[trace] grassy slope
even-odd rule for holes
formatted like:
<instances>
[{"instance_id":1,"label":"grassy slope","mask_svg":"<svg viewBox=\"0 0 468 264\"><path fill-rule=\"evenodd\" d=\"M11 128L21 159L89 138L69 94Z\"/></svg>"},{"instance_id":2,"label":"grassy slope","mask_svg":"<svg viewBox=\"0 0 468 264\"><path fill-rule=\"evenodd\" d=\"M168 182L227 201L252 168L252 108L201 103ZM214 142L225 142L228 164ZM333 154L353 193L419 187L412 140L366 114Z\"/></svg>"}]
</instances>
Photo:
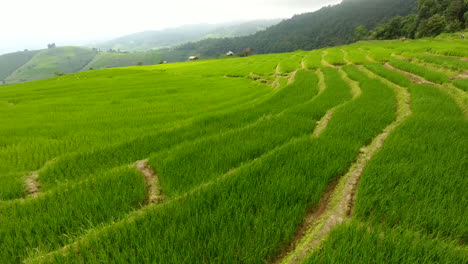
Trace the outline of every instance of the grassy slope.
<instances>
[{"instance_id":1,"label":"grassy slope","mask_svg":"<svg viewBox=\"0 0 468 264\"><path fill-rule=\"evenodd\" d=\"M82 70L87 71L85 70L95 69L110 68L131 66L140 65L148 65L159 64L161 60L161 56L157 52L137 53L119 53L99 52L94 59L84 66Z\"/></svg>"},{"instance_id":2,"label":"grassy slope","mask_svg":"<svg viewBox=\"0 0 468 264\"><path fill-rule=\"evenodd\" d=\"M17 69L29 61L38 51L22 51L20 52L10 53L8 54L0 55L0 84L2 84L2 81L11 74Z\"/></svg>"},{"instance_id":3,"label":"grassy slope","mask_svg":"<svg viewBox=\"0 0 468 264\"><path fill-rule=\"evenodd\" d=\"M70 73L76 72L82 69L86 64L90 62L95 55L95 52L91 49L79 47L58 47L56 48L39 51L32 59L12 73L11 75L6 78L7 83L15 83L35 80L53 77L55 72Z\"/></svg>"}]
</instances>

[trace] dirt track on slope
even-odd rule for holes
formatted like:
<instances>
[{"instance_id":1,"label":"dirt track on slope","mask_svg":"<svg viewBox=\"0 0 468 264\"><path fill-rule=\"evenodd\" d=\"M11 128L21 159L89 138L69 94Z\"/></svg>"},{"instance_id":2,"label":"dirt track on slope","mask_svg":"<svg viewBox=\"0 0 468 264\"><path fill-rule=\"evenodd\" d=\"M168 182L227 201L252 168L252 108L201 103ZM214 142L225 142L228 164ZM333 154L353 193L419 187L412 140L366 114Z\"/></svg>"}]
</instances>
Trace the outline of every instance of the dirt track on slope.
<instances>
[{"instance_id":1,"label":"dirt track on slope","mask_svg":"<svg viewBox=\"0 0 468 264\"><path fill-rule=\"evenodd\" d=\"M289 76L288 81L288 85L289 85L295 82L295 78L297 73L297 71L292 72Z\"/></svg>"},{"instance_id":2,"label":"dirt track on slope","mask_svg":"<svg viewBox=\"0 0 468 264\"><path fill-rule=\"evenodd\" d=\"M465 71L463 72L459 75L452 78L451 79L452 81L462 79L468 79L468 71Z\"/></svg>"},{"instance_id":3,"label":"dirt track on slope","mask_svg":"<svg viewBox=\"0 0 468 264\"><path fill-rule=\"evenodd\" d=\"M150 204L160 202L164 200L164 198L160 189L159 188L159 179L157 175L154 171L149 165L147 160L140 160L142 161L137 161L135 164L135 168L144 176L147 188L147 199L146 204Z\"/></svg>"},{"instance_id":4,"label":"dirt track on slope","mask_svg":"<svg viewBox=\"0 0 468 264\"><path fill-rule=\"evenodd\" d=\"M410 96L406 89L395 85L391 85L397 95L397 117L395 121L386 128L383 132L373 139L372 143L362 149L355 162L344 176L339 180L338 184L331 184L332 190L330 195L330 190L326 192L316 210L317 213L310 214L308 219L304 222L306 227L302 227L292 245L288 254L283 258L278 259L275 263L303 263L311 252L319 247L321 243L332 230L352 214L357 196L357 190L360 178L366 165L381 148L390 133L398 127L411 113L409 102L410 102ZM302 230L307 228L307 232ZM323 210L324 206L327 209Z\"/></svg>"},{"instance_id":5,"label":"dirt track on slope","mask_svg":"<svg viewBox=\"0 0 468 264\"><path fill-rule=\"evenodd\" d=\"M37 171L32 171L25 179L26 191L28 196L35 197L37 197L40 191L39 174Z\"/></svg>"}]
</instances>

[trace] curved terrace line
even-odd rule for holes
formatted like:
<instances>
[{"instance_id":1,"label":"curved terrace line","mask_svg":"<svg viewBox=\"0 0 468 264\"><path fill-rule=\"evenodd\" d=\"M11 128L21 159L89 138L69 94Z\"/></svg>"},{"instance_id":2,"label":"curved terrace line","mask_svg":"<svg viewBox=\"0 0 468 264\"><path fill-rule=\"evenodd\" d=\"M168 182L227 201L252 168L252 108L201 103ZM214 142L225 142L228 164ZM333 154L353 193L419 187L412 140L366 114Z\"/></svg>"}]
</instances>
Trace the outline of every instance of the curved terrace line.
<instances>
[{"instance_id":1,"label":"curved terrace line","mask_svg":"<svg viewBox=\"0 0 468 264\"><path fill-rule=\"evenodd\" d=\"M37 197L41 189L39 181L39 175L38 171L33 171L25 178L25 182L27 195L28 196L35 198Z\"/></svg>"},{"instance_id":2,"label":"curved terrace line","mask_svg":"<svg viewBox=\"0 0 468 264\"><path fill-rule=\"evenodd\" d=\"M347 102L344 103L336 106L328 110L326 114L318 121L316 127L313 132L313 137L319 137L325 129L327 126L333 115L336 110L346 104ZM352 96L351 101L354 100L361 95L362 92L358 84L354 81L349 78L344 71L340 68L339 71L340 75L342 78L349 86L350 87ZM324 82L324 79L319 79L322 81L321 85L325 86ZM318 78L324 78L323 73L322 73L321 77Z\"/></svg>"},{"instance_id":3,"label":"curved terrace line","mask_svg":"<svg viewBox=\"0 0 468 264\"><path fill-rule=\"evenodd\" d=\"M143 160L142 160L135 162L134 167L144 176L147 189L147 197L146 204L149 204L161 202L165 199L160 188L159 180L158 176L155 172L150 166L147 159Z\"/></svg>"},{"instance_id":4,"label":"curved terrace line","mask_svg":"<svg viewBox=\"0 0 468 264\"><path fill-rule=\"evenodd\" d=\"M237 167L233 168L219 177L207 182L203 183L187 192L179 196L166 200L162 203L150 203L140 209L131 212L125 217L115 222L98 229L90 230L79 238L74 242L56 250L25 260L25 263L42 263L47 261L53 259L54 255L66 255L70 253L70 251L78 251L78 244L86 243L89 238L104 234L117 226L124 225L127 223L135 221L140 218L145 216L150 210L154 210L156 206L164 206L183 199L188 196L193 195L199 192L203 191L217 183L223 181L236 173L240 170L263 160L294 143L305 138L306 136L293 137L288 141L278 146L254 159L248 161ZM326 89L325 82L325 78L323 74L320 70L316 70L319 77L319 92L308 101L310 101L314 99ZM141 169L137 169L140 171L146 170L148 166L150 168L145 172L150 174L152 170L149 166L147 158L147 160L137 161L133 166L139 165ZM282 115L289 107L276 115L277 116ZM264 119L263 117L248 126L250 126ZM157 176L156 173L153 174Z\"/></svg>"},{"instance_id":5,"label":"curved terrace line","mask_svg":"<svg viewBox=\"0 0 468 264\"><path fill-rule=\"evenodd\" d=\"M463 112L465 119L468 119L468 97L467 93L455 87L451 84L447 84L443 85L428 81L422 77L409 72L404 71L394 67L388 63L386 63L385 66L388 69L403 74L409 78L413 83L418 84L422 84L431 85L440 88L444 92L448 93L460 108Z\"/></svg>"},{"instance_id":6,"label":"curved terrace line","mask_svg":"<svg viewBox=\"0 0 468 264\"><path fill-rule=\"evenodd\" d=\"M397 113L396 120L391 124L385 128L383 132L373 139L369 145L361 149L361 153L358 155L357 160L350 168L346 174L342 177L334 188L332 183L332 194L326 193L322 198L322 204L319 205L318 213L310 215L311 219L305 220L309 225L305 233L286 257L277 261L280 263L286 263L290 264L303 263L312 251L318 248L322 242L332 230L352 215L357 194L358 184L365 166L382 147L389 134L397 128L411 113L409 102L410 102L410 93L405 89L398 86L392 85L397 96ZM325 206L325 210L319 210Z\"/></svg>"}]
</instances>

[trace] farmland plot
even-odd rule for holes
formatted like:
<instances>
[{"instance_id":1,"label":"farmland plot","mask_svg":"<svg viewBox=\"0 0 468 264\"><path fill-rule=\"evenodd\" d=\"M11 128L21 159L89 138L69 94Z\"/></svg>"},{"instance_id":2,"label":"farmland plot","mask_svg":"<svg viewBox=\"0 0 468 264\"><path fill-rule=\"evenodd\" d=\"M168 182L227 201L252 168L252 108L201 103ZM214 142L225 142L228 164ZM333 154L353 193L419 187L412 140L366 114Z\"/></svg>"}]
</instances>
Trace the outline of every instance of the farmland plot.
<instances>
[{"instance_id":1,"label":"farmland plot","mask_svg":"<svg viewBox=\"0 0 468 264\"><path fill-rule=\"evenodd\" d=\"M197 61L193 62L89 71L28 83L3 86L0 92L0 238L0 259L7 263L340 263L350 260L357 263L463 262L466 258L466 210L467 132L465 71L467 42L443 39L427 39L415 41L372 41L322 50ZM326 218L333 220L334 205L346 203L346 211L328 226ZM328 227L318 233L308 232L318 226Z\"/></svg>"}]
</instances>

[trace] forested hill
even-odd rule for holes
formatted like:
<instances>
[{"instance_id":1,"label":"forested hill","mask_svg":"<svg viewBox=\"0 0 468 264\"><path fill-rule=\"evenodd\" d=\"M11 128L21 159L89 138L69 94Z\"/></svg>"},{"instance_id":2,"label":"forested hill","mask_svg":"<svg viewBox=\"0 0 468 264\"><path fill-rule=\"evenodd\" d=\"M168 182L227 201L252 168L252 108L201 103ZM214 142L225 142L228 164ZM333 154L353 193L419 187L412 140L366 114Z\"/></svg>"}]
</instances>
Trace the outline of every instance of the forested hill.
<instances>
[{"instance_id":1,"label":"forested hill","mask_svg":"<svg viewBox=\"0 0 468 264\"><path fill-rule=\"evenodd\" d=\"M216 57L230 50L238 52L246 48L253 48L256 53L275 53L292 51L300 49L306 50L346 44L353 42L355 28L360 25L364 25L368 28L372 28L381 23L388 21L395 16L404 16L417 11L417 0L344 0L341 4L325 7L315 12L297 15L265 30L251 36L235 38L217 39L209 39L198 42L185 44L176 48L164 50L162 56L171 61L184 60L189 55L199 55L203 57Z\"/></svg>"}]
</instances>

